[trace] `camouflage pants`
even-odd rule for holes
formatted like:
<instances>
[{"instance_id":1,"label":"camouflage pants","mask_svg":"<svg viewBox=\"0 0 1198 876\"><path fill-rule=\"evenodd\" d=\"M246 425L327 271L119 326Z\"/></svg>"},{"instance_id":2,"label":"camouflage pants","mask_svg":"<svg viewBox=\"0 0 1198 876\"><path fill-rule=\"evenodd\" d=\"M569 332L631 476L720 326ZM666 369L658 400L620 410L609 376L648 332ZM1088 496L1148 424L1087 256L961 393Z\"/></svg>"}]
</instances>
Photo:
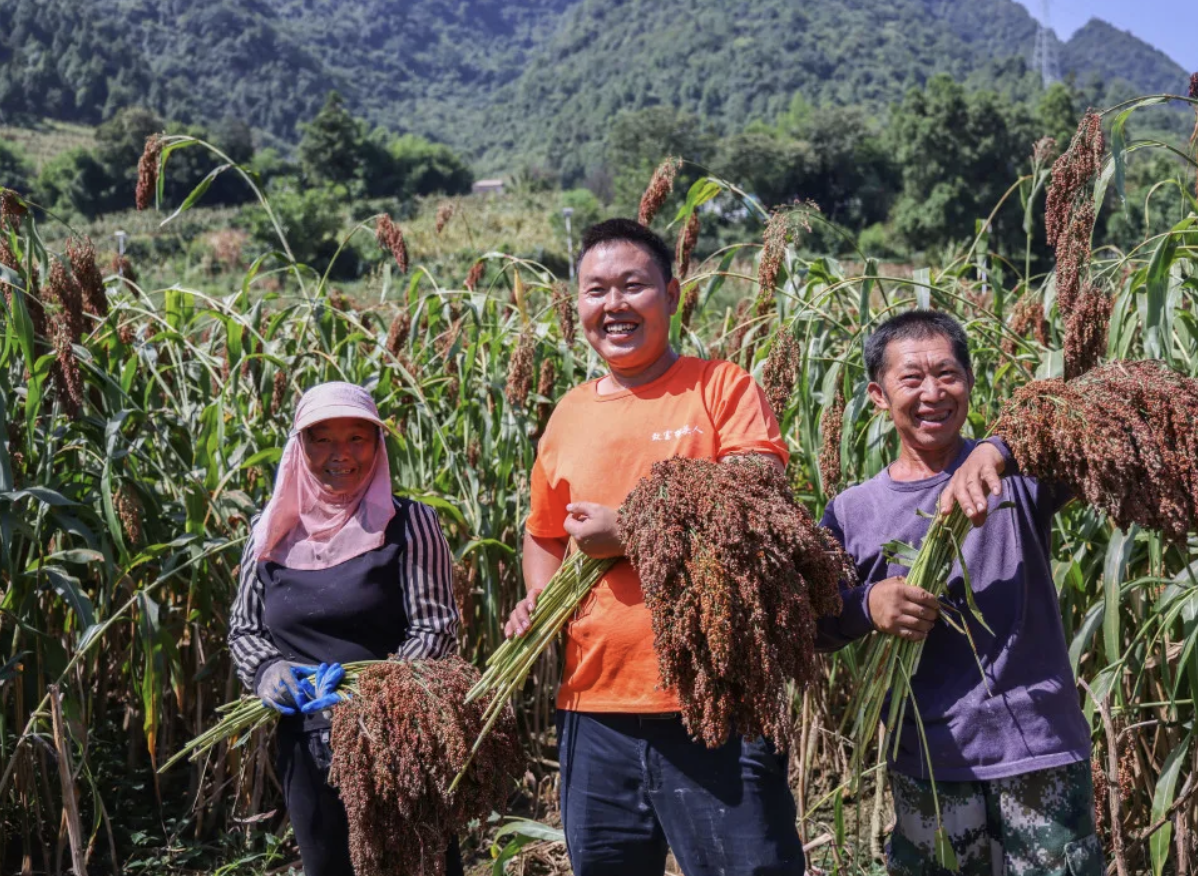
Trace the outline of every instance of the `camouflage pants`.
<instances>
[{"instance_id":1,"label":"camouflage pants","mask_svg":"<svg viewBox=\"0 0 1198 876\"><path fill-rule=\"evenodd\" d=\"M991 781L936 782L942 818L959 862L961 876L1104 876L1103 852L1095 832L1092 779L1088 760L1069 765ZM935 864L933 854L936 825L931 783L892 772L890 776L897 822L887 847L887 872L893 876L929 876L946 872Z\"/></svg>"}]
</instances>

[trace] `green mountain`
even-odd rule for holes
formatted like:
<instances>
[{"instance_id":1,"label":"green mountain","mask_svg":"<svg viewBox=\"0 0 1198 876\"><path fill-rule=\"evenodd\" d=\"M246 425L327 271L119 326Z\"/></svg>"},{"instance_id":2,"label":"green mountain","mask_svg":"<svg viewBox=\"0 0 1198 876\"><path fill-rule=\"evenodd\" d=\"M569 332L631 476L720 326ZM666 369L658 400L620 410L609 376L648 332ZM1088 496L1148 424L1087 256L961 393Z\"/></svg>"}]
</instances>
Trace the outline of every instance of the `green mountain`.
<instances>
[{"instance_id":1,"label":"green mountain","mask_svg":"<svg viewBox=\"0 0 1198 876\"><path fill-rule=\"evenodd\" d=\"M799 93L810 103L862 104L878 112L937 72L1023 96L1039 87L1026 65L1037 25L1015 0L425 0L108 0L0 0L0 123L43 117L95 123L128 104L141 103L184 123L235 117L282 141L295 141L297 124L312 118L329 89L341 90L349 107L380 125L449 143L472 157L483 172L539 164L578 176L601 161L603 137L615 113L664 103L698 115L716 132L734 131L756 120L771 121ZM1099 104L1107 94L1184 89L1187 72L1147 44L1096 19L1059 48L1063 65Z\"/></svg>"},{"instance_id":2,"label":"green mountain","mask_svg":"<svg viewBox=\"0 0 1198 876\"><path fill-rule=\"evenodd\" d=\"M1107 82L1107 93L1118 91L1117 99L1148 93L1185 94L1188 73L1164 53L1148 45L1129 32L1121 30L1097 18L1093 18L1060 47L1060 59L1063 70L1071 72L1082 82L1095 79Z\"/></svg>"}]
</instances>

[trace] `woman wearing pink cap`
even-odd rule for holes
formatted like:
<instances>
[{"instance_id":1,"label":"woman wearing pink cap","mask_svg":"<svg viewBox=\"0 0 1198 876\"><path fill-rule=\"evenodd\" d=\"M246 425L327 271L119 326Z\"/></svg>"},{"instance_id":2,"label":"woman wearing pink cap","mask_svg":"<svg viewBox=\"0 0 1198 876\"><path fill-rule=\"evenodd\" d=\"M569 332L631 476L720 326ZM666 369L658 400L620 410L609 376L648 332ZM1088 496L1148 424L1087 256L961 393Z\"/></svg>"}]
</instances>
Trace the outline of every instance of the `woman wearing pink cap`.
<instances>
[{"instance_id":1,"label":"woman wearing pink cap","mask_svg":"<svg viewBox=\"0 0 1198 876\"><path fill-rule=\"evenodd\" d=\"M438 659L454 652L459 621L452 589L452 557L434 511L426 505L392 495L390 469L378 410L366 389L335 381L311 388L300 400L269 503L255 520L243 555L239 590L231 612L229 643L242 682L280 713L277 767L306 876L352 876L345 809L327 779L330 758L328 709L344 696L335 691L343 676L342 663L376 659ZM456 840L447 853L448 874L463 872ZM315 672L315 685L304 680Z\"/></svg>"}]
</instances>

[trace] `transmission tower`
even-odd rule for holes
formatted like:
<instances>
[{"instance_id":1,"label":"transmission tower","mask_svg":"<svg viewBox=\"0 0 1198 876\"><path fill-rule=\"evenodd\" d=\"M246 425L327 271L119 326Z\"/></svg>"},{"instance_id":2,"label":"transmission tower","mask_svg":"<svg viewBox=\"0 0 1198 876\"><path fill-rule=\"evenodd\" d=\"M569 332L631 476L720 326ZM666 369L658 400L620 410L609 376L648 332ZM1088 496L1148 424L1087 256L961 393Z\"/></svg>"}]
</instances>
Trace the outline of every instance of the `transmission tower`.
<instances>
[{"instance_id":1,"label":"transmission tower","mask_svg":"<svg viewBox=\"0 0 1198 876\"><path fill-rule=\"evenodd\" d=\"M1046 90L1051 84L1060 80L1059 68L1056 50L1056 40L1050 29L1050 5L1049 0L1041 0L1041 12L1036 35L1032 62L1034 67L1040 71L1043 86Z\"/></svg>"}]
</instances>

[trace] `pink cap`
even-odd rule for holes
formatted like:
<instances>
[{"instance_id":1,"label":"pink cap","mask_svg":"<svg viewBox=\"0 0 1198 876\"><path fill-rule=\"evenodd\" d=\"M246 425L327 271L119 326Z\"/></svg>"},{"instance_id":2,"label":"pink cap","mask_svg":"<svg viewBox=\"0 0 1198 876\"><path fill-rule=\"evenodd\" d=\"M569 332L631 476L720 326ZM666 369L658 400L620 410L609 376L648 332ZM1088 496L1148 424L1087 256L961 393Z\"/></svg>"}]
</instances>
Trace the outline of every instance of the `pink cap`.
<instances>
[{"instance_id":1,"label":"pink cap","mask_svg":"<svg viewBox=\"0 0 1198 876\"><path fill-rule=\"evenodd\" d=\"M379 416L377 408L369 392L363 388L351 383L338 381L321 384L311 388L303 394L297 406L293 424L293 434L322 421L340 418L364 419L382 427L384 423Z\"/></svg>"}]
</instances>

